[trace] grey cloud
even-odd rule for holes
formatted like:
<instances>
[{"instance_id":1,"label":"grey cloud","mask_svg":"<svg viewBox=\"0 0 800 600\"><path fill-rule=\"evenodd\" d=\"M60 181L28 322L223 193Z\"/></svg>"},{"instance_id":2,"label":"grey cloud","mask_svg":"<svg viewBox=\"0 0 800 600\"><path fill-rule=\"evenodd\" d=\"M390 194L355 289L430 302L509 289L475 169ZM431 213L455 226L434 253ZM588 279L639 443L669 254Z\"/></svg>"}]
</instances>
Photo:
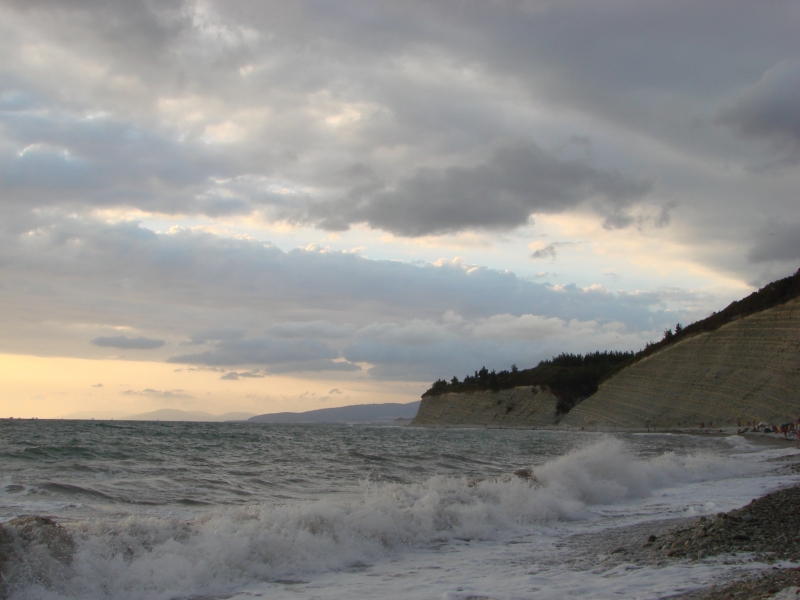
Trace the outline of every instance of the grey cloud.
<instances>
[{"instance_id":1,"label":"grey cloud","mask_svg":"<svg viewBox=\"0 0 800 600\"><path fill-rule=\"evenodd\" d=\"M235 371L231 371L220 377L220 379L225 380L238 380L242 378L264 378L267 374L256 371L247 371L239 372Z\"/></svg>"},{"instance_id":2,"label":"grey cloud","mask_svg":"<svg viewBox=\"0 0 800 600\"><path fill-rule=\"evenodd\" d=\"M473 167L452 167L441 170L425 168L402 180L395 186L376 185L354 190L348 197L332 203L317 202L310 206L307 218L321 227L334 230L346 229L352 224L363 223L401 235L414 236L452 232L468 229L508 229L525 224L536 212L553 213L572 209L588 199L599 198L602 206L616 214L634 201L643 199L653 185L650 180L626 176L617 171L600 170L582 161L562 158L531 143L515 143L496 150L488 161Z\"/></svg>"},{"instance_id":3,"label":"grey cloud","mask_svg":"<svg viewBox=\"0 0 800 600\"><path fill-rule=\"evenodd\" d=\"M109 347L121 349L134 349L141 350L161 348L166 344L164 340L149 339L144 337L131 338L121 335L119 336L101 337L91 340L91 343L100 347Z\"/></svg>"},{"instance_id":4,"label":"grey cloud","mask_svg":"<svg viewBox=\"0 0 800 600\"><path fill-rule=\"evenodd\" d=\"M574 246L583 243L581 242L554 242L542 248L535 251L531 254L531 258L537 259L554 258L557 256L557 247Z\"/></svg>"},{"instance_id":5,"label":"grey cloud","mask_svg":"<svg viewBox=\"0 0 800 600\"><path fill-rule=\"evenodd\" d=\"M722 111L718 118L719 122L729 126L744 136L770 140L781 150L787 153L793 162L800 160L800 85L800 60L781 62L767 71L762 78L739 96L732 106Z\"/></svg>"},{"instance_id":6,"label":"grey cloud","mask_svg":"<svg viewBox=\"0 0 800 600\"><path fill-rule=\"evenodd\" d=\"M778 224L774 223L761 231L754 246L749 250L748 259L754 263L764 263L774 261L797 261L800 257L800 223Z\"/></svg>"},{"instance_id":7,"label":"grey cloud","mask_svg":"<svg viewBox=\"0 0 800 600\"><path fill-rule=\"evenodd\" d=\"M306 338L310 337L328 339L335 339L349 337L355 332L356 327L352 324L336 325L327 321L317 320L313 321L278 323L267 328L266 332L271 335L282 338Z\"/></svg>"},{"instance_id":8,"label":"grey cloud","mask_svg":"<svg viewBox=\"0 0 800 600\"><path fill-rule=\"evenodd\" d=\"M242 340L222 340L211 350L194 354L186 354L169 358L166 362L219 366L246 365L258 365L271 366L289 363L296 365L311 362L314 366L313 370L321 370L320 365L333 365L333 359L338 356L337 352L321 342L314 340L285 341L267 337Z\"/></svg>"},{"instance_id":9,"label":"grey cloud","mask_svg":"<svg viewBox=\"0 0 800 600\"><path fill-rule=\"evenodd\" d=\"M87 321L115 322L123 317L132 326L150 329L152 325L178 336L202 321L212 330L193 334L191 342L214 342L227 352L267 352L270 364L279 356L279 346L292 348L293 339L311 336L335 339L350 332L350 325L322 324L320 318L363 326L377 320L437 317L452 309L465 317L529 313L583 319L598 316L646 326L660 302L657 295L618 296L567 286L557 291L545 285L518 279L513 273L453 264L415 266L398 262L371 260L348 253L296 250L284 252L274 246L250 240L236 240L190 231L159 235L133 222L109 225L89 220L41 218L33 236L23 231L0 238L4 246L4 296L9 299L26 297L29 301L16 303L18 314L26 319L69 318L81 309ZM267 331L269 343L244 342L240 333L273 314L281 314L288 322ZM50 291L32 297L23 281L46 281ZM302 324L309 313L317 318ZM206 361L200 364L238 364ZM276 336L286 336L287 342L279 342ZM223 360L215 353L208 360Z\"/></svg>"},{"instance_id":10,"label":"grey cloud","mask_svg":"<svg viewBox=\"0 0 800 600\"><path fill-rule=\"evenodd\" d=\"M269 372L275 374L304 372L308 373L321 372L332 372L349 373L358 372L362 370L360 366L347 361L335 361L327 359L319 359L317 360L309 360L297 362L289 362L272 365L268 368Z\"/></svg>"},{"instance_id":11,"label":"grey cloud","mask_svg":"<svg viewBox=\"0 0 800 600\"><path fill-rule=\"evenodd\" d=\"M181 345L199 345L214 341L213 342L225 340L229 341L242 339L245 335L246 331L244 329L233 327L223 327L221 328L207 329L199 331L191 335L189 341Z\"/></svg>"},{"instance_id":12,"label":"grey cloud","mask_svg":"<svg viewBox=\"0 0 800 600\"><path fill-rule=\"evenodd\" d=\"M4 301L13 303L14 312L0 311L0 327L12 320L24 335L1 337L4 352L14 347L31 353L53 350L55 341L41 322L119 322L123 316L128 325L208 345L199 352L175 353L168 362L213 368L227 367L219 376L232 372L240 379L242 368L258 367L260 373L334 372L359 373L358 361L373 364L369 377L427 380L449 372L462 374L484 364L492 368L506 368L512 363L533 363L565 349L557 339L531 344L478 339L450 332L449 327L467 327L442 316L453 310L467 323L500 314L520 315L529 313L566 320L619 320L633 330L660 330L682 318L665 310L666 305L696 304L696 296L665 298L662 293L618 294L601 289L582 289L573 285L556 288L520 279L512 273L446 261L436 266L372 260L347 253L300 250L285 252L271 245L245 239L236 240L190 230L160 235L134 223L111 225L77 219L48 219L37 234L0 237L6 259L2 265ZM72 337L64 337L62 352L75 353ZM47 286L31 296L31 281L47 282ZM264 327L276 314L288 319L283 323ZM24 340L25 348L9 345ZM256 330L266 334L246 337ZM209 326L197 331L198 322Z\"/></svg>"},{"instance_id":13,"label":"grey cloud","mask_svg":"<svg viewBox=\"0 0 800 600\"><path fill-rule=\"evenodd\" d=\"M525 223L532 213L574 210L591 197L609 229L635 224L629 205L648 201L653 176L665 198L692 197L695 214L717 215L724 201L692 190L719 188L728 175L692 165L752 162L759 149L735 140L713 124L715 111L781 61L800 53L794 1L778 0L767 7L718 2L558 3L502 2L380 3L338 2L336 8L313 3L239 2L4 3L9 32L0 51L11 58L2 65L0 183L6 203L22 208L58 207L81 214L96 207L135 208L159 213L219 216L256 213L268 220L285 217L335 230L361 223L409 236L474 229L503 230ZM727 117L736 131L771 140L797 157L791 109L784 101L792 73L775 67L777 86L767 82L735 103ZM37 35L54 55L73 59L64 70L33 68L17 54L21 45L15 29ZM203 139L205 127L267 109L271 118L242 125L252 135L240 142L219 145ZM711 217L692 234L695 246L740 238L741 228ZM592 139L581 159L546 151L569 139L581 144ZM324 117L354 106L359 117L346 127L329 127ZM287 182L297 193L277 195L268 188L272 178ZM786 198L775 190L759 198L779 211ZM678 170L664 154L698 157ZM515 136L529 141L490 153L497 143ZM724 204L748 205L752 195L740 193L725 198Z\"/></svg>"},{"instance_id":14,"label":"grey cloud","mask_svg":"<svg viewBox=\"0 0 800 600\"><path fill-rule=\"evenodd\" d=\"M538 259L555 258L557 254L555 247L552 244L540 249L535 251L531 254L531 258Z\"/></svg>"},{"instance_id":15,"label":"grey cloud","mask_svg":"<svg viewBox=\"0 0 800 600\"><path fill-rule=\"evenodd\" d=\"M126 123L110 117L87 119L52 111L42 116L37 110L33 115L26 112L0 113L7 142L5 151L0 150L0 187L7 199L28 204L33 196L38 205L61 205L75 208L88 207L95 208L125 206L163 213L207 214L213 216L249 213L253 207L242 198L218 196L212 178L236 175L237 169L228 157L212 148L177 143L167 137L143 128L135 123Z\"/></svg>"}]
</instances>

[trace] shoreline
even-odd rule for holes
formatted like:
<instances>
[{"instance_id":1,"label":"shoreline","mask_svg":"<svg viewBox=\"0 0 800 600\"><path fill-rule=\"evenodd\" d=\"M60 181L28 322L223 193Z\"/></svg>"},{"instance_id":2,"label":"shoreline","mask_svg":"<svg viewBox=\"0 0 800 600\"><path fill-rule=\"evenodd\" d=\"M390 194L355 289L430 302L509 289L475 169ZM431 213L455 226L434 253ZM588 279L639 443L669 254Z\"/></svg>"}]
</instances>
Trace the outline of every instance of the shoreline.
<instances>
[{"instance_id":1,"label":"shoreline","mask_svg":"<svg viewBox=\"0 0 800 600\"><path fill-rule=\"evenodd\" d=\"M756 572L744 572L733 580L669 597L675 600L710 600L768 598L780 594L779 598L800 598L800 484L794 484L759 497L742 507L712 516L683 518L637 524L587 535L583 534L567 540L566 545L583 567L610 569L626 564L662 568L671 565L730 559L742 564L761 563L766 567ZM785 468L792 473L800 472L800 458L788 459Z\"/></svg>"},{"instance_id":2,"label":"shoreline","mask_svg":"<svg viewBox=\"0 0 800 600\"><path fill-rule=\"evenodd\" d=\"M401 425L404 427L426 429L475 429L498 430L531 431L549 431L561 433L610 433L691 435L725 437L739 435L750 441L782 445L795 444L800 448L800 437L789 437L785 438L780 434L753 432L745 432L739 433L737 427L725 427L710 429L688 428L676 428L654 429L626 427L589 428L569 426L569 427L556 425L535 427L527 426L513 426L469 424L440 424L436 425L422 424L416 424L411 423Z\"/></svg>"}]
</instances>

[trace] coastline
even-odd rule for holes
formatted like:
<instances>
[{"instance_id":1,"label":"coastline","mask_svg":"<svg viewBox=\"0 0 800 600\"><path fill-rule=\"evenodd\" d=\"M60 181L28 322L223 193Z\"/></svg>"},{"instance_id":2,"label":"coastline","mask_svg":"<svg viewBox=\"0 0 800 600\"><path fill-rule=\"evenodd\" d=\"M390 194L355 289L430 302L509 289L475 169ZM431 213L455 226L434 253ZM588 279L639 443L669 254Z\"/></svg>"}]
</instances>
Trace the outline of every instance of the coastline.
<instances>
[{"instance_id":1,"label":"coastline","mask_svg":"<svg viewBox=\"0 0 800 600\"><path fill-rule=\"evenodd\" d=\"M589 535L576 536L566 542L575 556L575 562L584 562L584 568L600 567L606 570L627 564L663 567L678 564L732 560L742 565L739 575L731 581L669 597L678 600L721 600L731 598L800 598L800 484L795 484L759 497L743 507L709 517L686 518L644 523ZM800 471L800 458L791 457L785 467L789 473Z\"/></svg>"},{"instance_id":2,"label":"coastline","mask_svg":"<svg viewBox=\"0 0 800 600\"><path fill-rule=\"evenodd\" d=\"M752 443L785 447L790 444L800 448L800 438L794 437L785 438L780 434L753 432L738 433L736 427L725 427L710 429L688 428L675 428L653 429L630 427L583 427L554 425L542 426L526 426L467 424L416 424L412 422L399 425L405 427L427 429L492 429L531 430L551 431L565 433L578 433L582 432L597 433L662 434L722 437L740 435Z\"/></svg>"}]
</instances>

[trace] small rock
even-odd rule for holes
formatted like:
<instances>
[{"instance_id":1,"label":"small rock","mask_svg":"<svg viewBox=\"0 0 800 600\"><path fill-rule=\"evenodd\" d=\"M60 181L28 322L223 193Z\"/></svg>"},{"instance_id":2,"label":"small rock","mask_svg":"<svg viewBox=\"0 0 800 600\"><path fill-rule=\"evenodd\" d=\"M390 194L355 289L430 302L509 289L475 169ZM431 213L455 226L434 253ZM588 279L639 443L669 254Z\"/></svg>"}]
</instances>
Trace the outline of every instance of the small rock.
<instances>
[{"instance_id":1,"label":"small rock","mask_svg":"<svg viewBox=\"0 0 800 600\"><path fill-rule=\"evenodd\" d=\"M657 536L653 535L650 535L647 539L647 541L651 543L656 541L658 539Z\"/></svg>"},{"instance_id":2,"label":"small rock","mask_svg":"<svg viewBox=\"0 0 800 600\"><path fill-rule=\"evenodd\" d=\"M514 471L514 475L522 479L530 480L533 476L533 472L531 468L521 468L523 469L518 469Z\"/></svg>"}]
</instances>

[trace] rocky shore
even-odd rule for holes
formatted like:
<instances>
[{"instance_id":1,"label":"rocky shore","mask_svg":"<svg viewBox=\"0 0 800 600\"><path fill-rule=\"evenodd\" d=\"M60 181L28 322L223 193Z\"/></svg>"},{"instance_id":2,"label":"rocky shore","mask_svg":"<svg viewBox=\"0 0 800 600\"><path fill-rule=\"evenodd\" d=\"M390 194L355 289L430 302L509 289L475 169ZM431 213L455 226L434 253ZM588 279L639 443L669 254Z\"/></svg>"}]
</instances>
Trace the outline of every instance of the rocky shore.
<instances>
[{"instance_id":1,"label":"rocky shore","mask_svg":"<svg viewBox=\"0 0 800 600\"><path fill-rule=\"evenodd\" d=\"M781 568L779 564L800 563L800 486L795 486L768 494L739 509L713 516L681 521L670 528L662 526L662 531L646 532L654 529L640 526L606 536L606 564L610 566L623 562L661 566L666 566L676 561L698 561L726 555L736 560L779 565L756 576L746 577L708 589L673 597L682 600L719 600L731 598L800 598L800 570L796 568ZM796 471L800 466L796 463L786 468Z\"/></svg>"}]
</instances>

